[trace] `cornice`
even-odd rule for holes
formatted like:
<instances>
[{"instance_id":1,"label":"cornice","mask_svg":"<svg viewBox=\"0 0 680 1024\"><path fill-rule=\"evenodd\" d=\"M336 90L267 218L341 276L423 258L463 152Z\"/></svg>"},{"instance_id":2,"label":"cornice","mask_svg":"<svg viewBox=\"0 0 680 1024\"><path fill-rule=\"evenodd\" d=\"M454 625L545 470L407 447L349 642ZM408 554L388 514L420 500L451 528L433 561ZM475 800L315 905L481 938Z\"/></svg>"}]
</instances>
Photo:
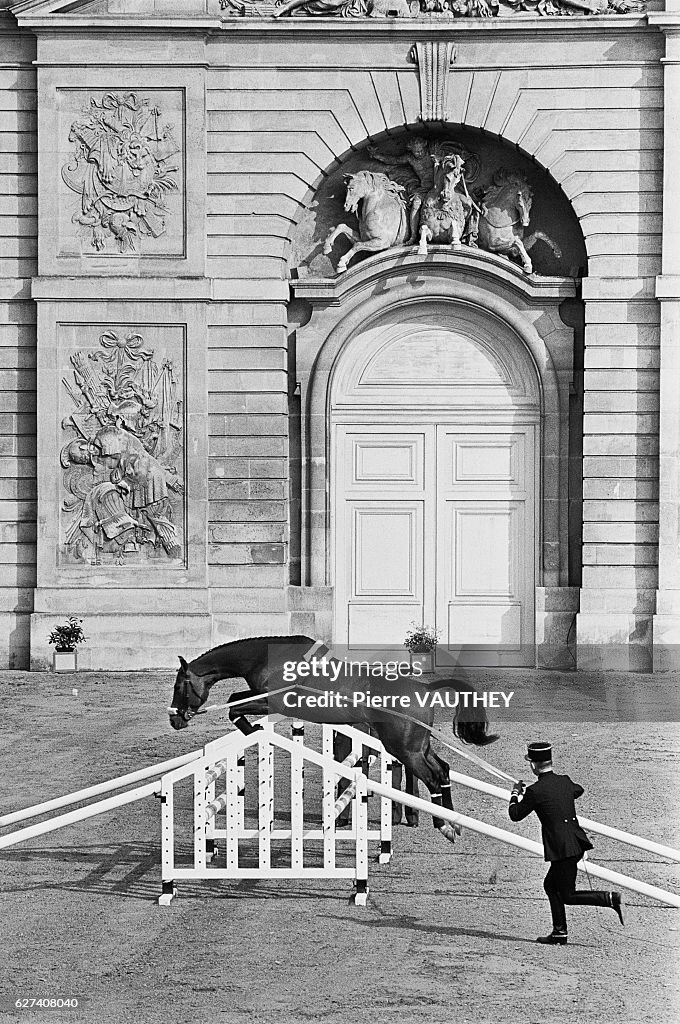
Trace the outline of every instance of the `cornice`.
<instances>
[{"instance_id":1,"label":"cornice","mask_svg":"<svg viewBox=\"0 0 680 1024\"><path fill-rule=\"evenodd\" d=\"M420 272L425 276L437 272L448 274L453 273L461 279L474 274L479 281L500 282L521 295L532 304L573 297L576 293L575 280L570 277L544 277L536 274L528 275L505 258L477 249L464 248L460 251L453 251L448 247L431 247L428 257L421 257L413 253L413 247L396 247L363 261L344 273L333 278L320 278L304 277L291 280L289 284L296 298L311 301L314 305L329 306L339 305L349 293L373 287L383 279L386 272L390 272L390 279L405 277L412 279Z\"/></svg>"},{"instance_id":2,"label":"cornice","mask_svg":"<svg viewBox=\"0 0 680 1024\"><path fill-rule=\"evenodd\" d=\"M301 37L356 39L395 37L412 39L444 37L448 39L492 33L533 36L547 34L557 37L572 38L576 35L624 35L666 25L663 19L672 19L667 23L680 25L680 15L669 15L664 12L622 15L618 14L563 18L552 18L520 13L493 18L475 18L448 20L408 19L347 19L335 17L293 18L283 19L204 16L186 17L177 16L157 17L50 12L28 0L11 8L19 26L52 33L81 31L98 32L163 32L172 31L219 35L226 33L251 37Z\"/></svg>"}]
</instances>

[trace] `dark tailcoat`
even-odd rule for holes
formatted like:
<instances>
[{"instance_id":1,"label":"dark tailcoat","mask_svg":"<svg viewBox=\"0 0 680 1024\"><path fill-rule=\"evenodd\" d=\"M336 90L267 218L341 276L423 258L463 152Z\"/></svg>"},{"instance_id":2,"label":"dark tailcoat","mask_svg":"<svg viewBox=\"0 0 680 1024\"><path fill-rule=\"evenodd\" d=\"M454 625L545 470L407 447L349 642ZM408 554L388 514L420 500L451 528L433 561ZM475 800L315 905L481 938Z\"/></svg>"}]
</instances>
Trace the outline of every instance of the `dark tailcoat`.
<instances>
[{"instance_id":1,"label":"dark tailcoat","mask_svg":"<svg viewBox=\"0 0 680 1024\"><path fill-rule=\"evenodd\" d=\"M521 801L513 799L509 806L509 815L512 821L520 821L535 811L541 823L545 860L552 862L572 857L580 859L585 851L592 849L592 845L577 819L574 801L583 794L584 790L580 785L574 783L568 775L558 775L551 771L540 775L535 783L527 788Z\"/></svg>"}]
</instances>

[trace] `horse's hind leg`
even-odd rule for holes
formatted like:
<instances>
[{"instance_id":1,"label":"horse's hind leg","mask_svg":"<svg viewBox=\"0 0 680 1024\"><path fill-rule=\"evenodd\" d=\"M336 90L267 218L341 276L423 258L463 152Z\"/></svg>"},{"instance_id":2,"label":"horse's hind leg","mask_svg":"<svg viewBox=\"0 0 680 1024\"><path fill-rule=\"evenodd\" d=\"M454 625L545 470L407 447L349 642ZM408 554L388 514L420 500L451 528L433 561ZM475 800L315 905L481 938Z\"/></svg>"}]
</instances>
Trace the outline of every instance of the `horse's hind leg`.
<instances>
[{"instance_id":1,"label":"horse's hind leg","mask_svg":"<svg viewBox=\"0 0 680 1024\"><path fill-rule=\"evenodd\" d=\"M409 768L405 768L401 763L395 760L392 764L392 788L400 790L402 786L402 778L405 774L404 790L408 795L419 796L417 781ZM409 806L403 806L393 801L392 812L392 825L400 825L402 821L402 814L405 814L406 822L409 827L418 827L419 821L419 812Z\"/></svg>"},{"instance_id":2,"label":"horse's hind leg","mask_svg":"<svg viewBox=\"0 0 680 1024\"><path fill-rule=\"evenodd\" d=\"M430 749L428 753L434 760L438 766L441 772L441 784L442 806L447 809L453 811L454 809L452 798L452 788L450 774L449 764ZM456 835L461 835L462 831L461 826L457 824L453 825L447 823L447 827L452 829Z\"/></svg>"},{"instance_id":3,"label":"horse's hind leg","mask_svg":"<svg viewBox=\"0 0 680 1024\"><path fill-rule=\"evenodd\" d=\"M426 256L428 252L427 246L432 237L432 233L426 225L422 225L420 229L420 239L418 251L418 255Z\"/></svg>"},{"instance_id":4,"label":"horse's hind leg","mask_svg":"<svg viewBox=\"0 0 680 1024\"><path fill-rule=\"evenodd\" d=\"M405 752L403 760L405 767L426 784L430 793L431 802L445 807L442 786L442 782L448 782L448 768L445 779L439 760L429 751ZM449 841L454 842L456 834L455 826L433 815L433 826L445 836ZM450 791L449 787L448 799L451 803Z\"/></svg>"}]
</instances>

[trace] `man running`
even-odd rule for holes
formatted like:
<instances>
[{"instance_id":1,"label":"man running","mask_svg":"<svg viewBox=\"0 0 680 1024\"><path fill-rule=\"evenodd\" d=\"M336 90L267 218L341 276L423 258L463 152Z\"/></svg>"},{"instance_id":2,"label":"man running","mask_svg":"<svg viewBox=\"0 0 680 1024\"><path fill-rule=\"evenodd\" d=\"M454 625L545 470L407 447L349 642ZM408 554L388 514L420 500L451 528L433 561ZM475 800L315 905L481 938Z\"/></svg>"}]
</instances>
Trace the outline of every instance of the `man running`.
<instances>
[{"instance_id":1,"label":"man running","mask_svg":"<svg viewBox=\"0 0 680 1024\"><path fill-rule=\"evenodd\" d=\"M549 899L552 917L553 929L549 935L537 938L537 942L550 945L566 945L568 941L565 905L583 905L609 907L615 910L623 926L622 899L618 892L584 890L576 891L577 864L587 850L594 848L577 820L574 801L583 794L584 788L573 782L568 775L558 775L553 772L551 743L529 743L525 760L530 762L533 774L537 776L537 781L527 788L521 779L513 788L507 813L513 822L520 821L535 811L541 823L545 860L551 863L544 881L544 889Z\"/></svg>"}]
</instances>

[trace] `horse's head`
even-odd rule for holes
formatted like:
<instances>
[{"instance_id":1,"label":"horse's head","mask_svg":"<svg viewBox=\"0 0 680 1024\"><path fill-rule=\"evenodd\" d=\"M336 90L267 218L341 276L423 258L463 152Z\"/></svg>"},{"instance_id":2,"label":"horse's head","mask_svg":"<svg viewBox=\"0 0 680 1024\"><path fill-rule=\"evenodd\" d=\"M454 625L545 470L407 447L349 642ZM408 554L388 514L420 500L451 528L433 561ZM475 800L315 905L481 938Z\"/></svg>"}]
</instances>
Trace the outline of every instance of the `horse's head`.
<instances>
[{"instance_id":1,"label":"horse's head","mask_svg":"<svg viewBox=\"0 0 680 1024\"><path fill-rule=\"evenodd\" d=\"M435 186L438 191L439 199L445 202L451 199L462 177L464 165L464 159L458 154L447 154L441 159L434 158L435 168Z\"/></svg>"},{"instance_id":2,"label":"horse's head","mask_svg":"<svg viewBox=\"0 0 680 1024\"><path fill-rule=\"evenodd\" d=\"M528 227L533 199L532 193L528 186L523 186L518 189L516 195L516 207L520 217L520 222L522 227Z\"/></svg>"},{"instance_id":3,"label":"horse's head","mask_svg":"<svg viewBox=\"0 0 680 1024\"><path fill-rule=\"evenodd\" d=\"M346 212L356 213L360 201L371 191L368 178L368 171L361 171L355 174L346 176L346 198L344 208Z\"/></svg>"},{"instance_id":4,"label":"horse's head","mask_svg":"<svg viewBox=\"0 0 680 1024\"><path fill-rule=\"evenodd\" d=\"M186 728L199 709L206 701L209 690L204 677L198 675L192 671L190 666L183 657L179 655L180 668L177 674L172 699L172 706L168 711L172 728L178 730Z\"/></svg>"}]
</instances>

